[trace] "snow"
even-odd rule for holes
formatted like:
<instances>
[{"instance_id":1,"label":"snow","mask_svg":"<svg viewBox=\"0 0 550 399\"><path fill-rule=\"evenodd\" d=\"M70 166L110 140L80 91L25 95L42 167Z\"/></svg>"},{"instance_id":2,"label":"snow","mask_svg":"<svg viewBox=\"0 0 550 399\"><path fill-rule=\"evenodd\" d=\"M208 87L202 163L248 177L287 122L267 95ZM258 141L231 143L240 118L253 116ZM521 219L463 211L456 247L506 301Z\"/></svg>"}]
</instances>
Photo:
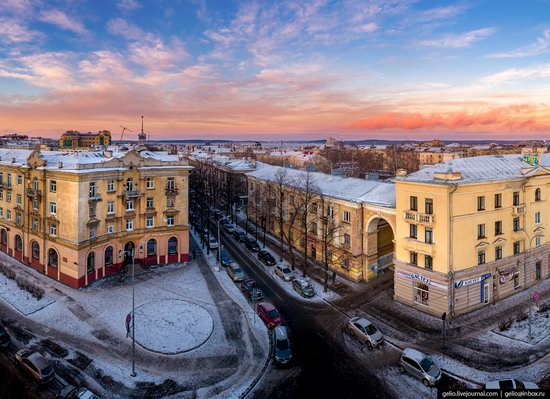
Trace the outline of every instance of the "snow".
<instances>
[{"instance_id":1,"label":"snow","mask_svg":"<svg viewBox=\"0 0 550 399\"><path fill-rule=\"evenodd\" d=\"M171 354L185 352L197 348L209 339L214 327L212 319L207 311L202 307L187 301L181 300L168 299L149 302L136 309L136 342L146 349L156 352Z\"/></svg>"},{"instance_id":2,"label":"snow","mask_svg":"<svg viewBox=\"0 0 550 399\"><path fill-rule=\"evenodd\" d=\"M529 327L528 329L529 320L528 319L518 322L519 321L514 321L508 330L502 331L498 328L492 330L494 333L517 340L532 344L535 344L550 336L550 311L548 311L541 313L533 311L531 319L532 323L532 339L529 338Z\"/></svg>"},{"instance_id":3,"label":"snow","mask_svg":"<svg viewBox=\"0 0 550 399\"><path fill-rule=\"evenodd\" d=\"M233 158L228 156L214 155L198 151L192 152L190 158L198 161L205 162L211 162L220 166L224 168L233 170L234 171L239 171L246 172L254 170L255 166L249 161L245 159Z\"/></svg>"},{"instance_id":4,"label":"snow","mask_svg":"<svg viewBox=\"0 0 550 399\"><path fill-rule=\"evenodd\" d=\"M38 300L26 291L18 287L17 283L13 280L9 279L2 275L0 275L0 279L6 279L2 284L0 281L0 297L24 315L27 316L34 313L55 302L55 300L45 294L40 300Z\"/></svg>"}]
</instances>

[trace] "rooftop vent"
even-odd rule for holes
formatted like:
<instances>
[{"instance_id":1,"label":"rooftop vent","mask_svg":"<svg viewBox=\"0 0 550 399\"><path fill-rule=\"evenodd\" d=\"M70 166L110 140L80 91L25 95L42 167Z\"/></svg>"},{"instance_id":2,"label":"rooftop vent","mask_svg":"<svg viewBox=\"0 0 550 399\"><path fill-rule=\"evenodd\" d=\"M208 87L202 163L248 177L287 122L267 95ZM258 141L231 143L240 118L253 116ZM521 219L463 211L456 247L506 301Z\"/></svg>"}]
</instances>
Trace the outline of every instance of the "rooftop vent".
<instances>
[{"instance_id":1,"label":"rooftop vent","mask_svg":"<svg viewBox=\"0 0 550 399\"><path fill-rule=\"evenodd\" d=\"M14 163L16 162L16 158L14 157L12 157L11 162Z\"/></svg>"},{"instance_id":2,"label":"rooftop vent","mask_svg":"<svg viewBox=\"0 0 550 399\"><path fill-rule=\"evenodd\" d=\"M63 162L58 162L58 167L59 169L63 168Z\"/></svg>"},{"instance_id":3,"label":"rooftop vent","mask_svg":"<svg viewBox=\"0 0 550 399\"><path fill-rule=\"evenodd\" d=\"M435 172L434 175L434 179L439 180L452 181L461 180L462 176L460 171L456 171L448 170L447 171L441 172Z\"/></svg>"},{"instance_id":4,"label":"rooftop vent","mask_svg":"<svg viewBox=\"0 0 550 399\"><path fill-rule=\"evenodd\" d=\"M401 169L397 169L396 174L396 176L407 176L407 170L405 169L399 168Z\"/></svg>"}]
</instances>

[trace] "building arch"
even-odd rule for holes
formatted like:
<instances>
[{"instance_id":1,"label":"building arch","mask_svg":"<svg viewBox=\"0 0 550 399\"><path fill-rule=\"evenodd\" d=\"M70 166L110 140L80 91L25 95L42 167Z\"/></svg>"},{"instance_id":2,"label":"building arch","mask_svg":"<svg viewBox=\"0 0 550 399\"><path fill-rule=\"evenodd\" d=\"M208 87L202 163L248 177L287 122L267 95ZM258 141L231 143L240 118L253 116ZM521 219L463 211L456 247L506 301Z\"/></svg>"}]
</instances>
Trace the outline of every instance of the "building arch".
<instances>
[{"instance_id":1,"label":"building arch","mask_svg":"<svg viewBox=\"0 0 550 399\"><path fill-rule=\"evenodd\" d=\"M109 245L105 248L104 253L104 265L105 267L109 267L113 265L114 261L114 250L112 245Z\"/></svg>"},{"instance_id":2,"label":"building arch","mask_svg":"<svg viewBox=\"0 0 550 399\"><path fill-rule=\"evenodd\" d=\"M8 241L8 234L6 229L2 228L0 232L0 242L2 245L7 247Z\"/></svg>"},{"instance_id":3,"label":"building arch","mask_svg":"<svg viewBox=\"0 0 550 399\"><path fill-rule=\"evenodd\" d=\"M37 241L33 240L31 243L31 255L32 259L37 260L41 259L40 258L40 246Z\"/></svg>"},{"instance_id":4,"label":"building arch","mask_svg":"<svg viewBox=\"0 0 550 399\"><path fill-rule=\"evenodd\" d=\"M147 256L157 256L158 247L157 240L154 238L150 238L147 242L147 246L146 244L147 250Z\"/></svg>"},{"instance_id":5,"label":"building arch","mask_svg":"<svg viewBox=\"0 0 550 399\"><path fill-rule=\"evenodd\" d=\"M95 253L96 252L92 251L88 253L86 261L86 272L89 273L94 272L95 270Z\"/></svg>"},{"instance_id":6,"label":"building arch","mask_svg":"<svg viewBox=\"0 0 550 399\"><path fill-rule=\"evenodd\" d=\"M395 247L395 241L396 237L395 232L395 228L393 225L392 220L380 214L370 216L367 222L367 265L368 269L367 272L377 272L390 266L393 262Z\"/></svg>"},{"instance_id":7,"label":"building arch","mask_svg":"<svg viewBox=\"0 0 550 399\"><path fill-rule=\"evenodd\" d=\"M22 252L23 252L23 241L21 235L17 234L15 236L15 251Z\"/></svg>"},{"instance_id":8,"label":"building arch","mask_svg":"<svg viewBox=\"0 0 550 399\"><path fill-rule=\"evenodd\" d=\"M168 245L167 252L169 256L172 255L177 255L178 253L178 241L177 237L173 236L168 239Z\"/></svg>"},{"instance_id":9,"label":"building arch","mask_svg":"<svg viewBox=\"0 0 550 399\"><path fill-rule=\"evenodd\" d=\"M57 268L59 264L59 257L57 252L54 248L50 248L48 251L48 266Z\"/></svg>"}]
</instances>

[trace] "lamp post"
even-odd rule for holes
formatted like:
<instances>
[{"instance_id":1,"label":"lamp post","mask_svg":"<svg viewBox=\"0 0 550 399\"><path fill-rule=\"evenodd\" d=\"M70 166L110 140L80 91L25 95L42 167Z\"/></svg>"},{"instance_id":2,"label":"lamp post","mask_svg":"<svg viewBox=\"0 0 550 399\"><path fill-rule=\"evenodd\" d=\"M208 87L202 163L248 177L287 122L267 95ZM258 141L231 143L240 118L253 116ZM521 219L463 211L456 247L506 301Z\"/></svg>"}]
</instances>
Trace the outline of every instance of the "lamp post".
<instances>
[{"instance_id":1,"label":"lamp post","mask_svg":"<svg viewBox=\"0 0 550 399\"><path fill-rule=\"evenodd\" d=\"M527 259L530 257L532 248L532 240L543 235L539 234L536 234L531 238L523 228L522 232L526 235L529 240L529 250L524 252L524 286L527 286ZM532 285L529 289L529 299L528 322L528 337L531 341L532 337Z\"/></svg>"},{"instance_id":2,"label":"lamp post","mask_svg":"<svg viewBox=\"0 0 550 399\"><path fill-rule=\"evenodd\" d=\"M220 229L220 222L225 219L228 219L229 217L230 216L225 216L217 220L217 228L218 246L218 262L221 267L221 248Z\"/></svg>"},{"instance_id":3,"label":"lamp post","mask_svg":"<svg viewBox=\"0 0 550 399\"><path fill-rule=\"evenodd\" d=\"M132 251L128 251L124 250L120 251L120 256L124 256L129 255L132 260L132 321L132 371L130 375L134 378L136 376L135 367L135 272L134 253L135 249L132 249Z\"/></svg>"}]
</instances>

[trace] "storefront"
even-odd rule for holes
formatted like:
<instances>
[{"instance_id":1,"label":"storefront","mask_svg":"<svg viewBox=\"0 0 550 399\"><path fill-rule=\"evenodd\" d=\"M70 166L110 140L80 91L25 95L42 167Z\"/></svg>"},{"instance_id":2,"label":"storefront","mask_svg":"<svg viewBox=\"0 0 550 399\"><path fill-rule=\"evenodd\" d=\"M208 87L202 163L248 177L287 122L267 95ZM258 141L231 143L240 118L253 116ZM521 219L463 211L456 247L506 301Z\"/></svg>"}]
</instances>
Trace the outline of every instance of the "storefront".
<instances>
[{"instance_id":1,"label":"storefront","mask_svg":"<svg viewBox=\"0 0 550 399\"><path fill-rule=\"evenodd\" d=\"M458 314L464 313L485 305L491 302L493 289L493 279L491 273L485 273L471 278L458 280L454 282L455 313Z\"/></svg>"}]
</instances>

